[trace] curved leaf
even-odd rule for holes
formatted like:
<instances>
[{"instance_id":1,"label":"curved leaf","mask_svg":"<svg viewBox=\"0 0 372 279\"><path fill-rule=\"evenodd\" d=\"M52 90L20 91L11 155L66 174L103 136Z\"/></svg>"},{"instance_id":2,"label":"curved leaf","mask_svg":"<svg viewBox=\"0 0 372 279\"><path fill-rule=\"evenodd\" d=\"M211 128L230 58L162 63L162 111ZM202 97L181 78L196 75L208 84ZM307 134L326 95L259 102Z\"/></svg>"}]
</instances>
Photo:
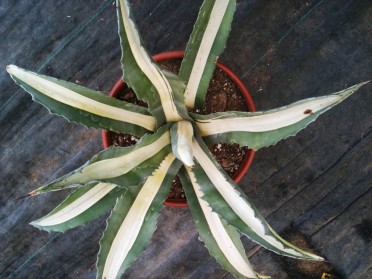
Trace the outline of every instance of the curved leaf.
<instances>
[{"instance_id":1,"label":"curved leaf","mask_svg":"<svg viewBox=\"0 0 372 279\"><path fill-rule=\"evenodd\" d=\"M123 74L123 78L127 83L136 93L137 97L147 102L151 113L156 117L158 126L162 125L166 122L170 122L177 121L182 119L177 108L180 104L176 104L174 94L168 80L158 65L152 59L144 47L134 21L131 14L129 3L125 0L117 0L117 6L118 24L122 55L121 59Z\"/></svg>"},{"instance_id":2,"label":"curved leaf","mask_svg":"<svg viewBox=\"0 0 372 279\"><path fill-rule=\"evenodd\" d=\"M126 194L118 199L117 203L107 223L106 230L100 242L100 249L97 261L97 278L120 278L121 274L130 266L135 259L145 248L156 228L156 221L163 203L166 198L173 180L182 163L176 159L173 154L169 154L164 160L156 171L146 181L142 187L130 188Z\"/></svg>"},{"instance_id":3,"label":"curved leaf","mask_svg":"<svg viewBox=\"0 0 372 279\"><path fill-rule=\"evenodd\" d=\"M111 98L99 92L71 83L35 73L25 70L13 65L9 65L7 70L16 83L20 85L25 90L32 95L34 100L48 108L50 112L62 116L71 121L90 127L121 132L129 133L137 136L141 136L150 131L155 131L155 118L149 115L145 108Z\"/></svg>"},{"instance_id":4,"label":"curved leaf","mask_svg":"<svg viewBox=\"0 0 372 279\"><path fill-rule=\"evenodd\" d=\"M210 253L222 267L238 278L260 278L253 269L247 258L241 241L239 232L233 227L227 224L224 220L220 219L219 215L212 210L206 201L202 199L203 194L199 188L192 169L188 168L186 172L183 168L179 174L194 220L201 238Z\"/></svg>"},{"instance_id":5,"label":"curved leaf","mask_svg":"<svg viewBox=\"0 0 372 279\"><path fill-rule=\"evenodd\" d=\"M236 185L232 180L215 161L207 148L200 139L193 142L193 150L196 163L193 170L196 180L195 182L204 194L203 197L211 207L213 211L217 213L231 225L235 227L241 232L257 243L274 252L285 256L309 260L322 260L324 259L311 253L305 251L289 243L280 237L267 223L254 206L250 203L245 195Z\"/></svg>"},{"instance_id":6,"label":"curved leaf","mask_svg":"<svg viewBox=\"0 0 372 279\"><path fill-rule=\"evenodd\" d=\"M179 76L187 82L185 97L186 106L190 108L200 108L204 106L206 93L215 68L215 64L219 55L221 54L225 47L230 30L232 21L236 6L236 0L213 0L209 1L204 1L200 11L192 33L187 46L184 59L181 66Z\"/></svg>"},{"instance_id":7,"label":"curved leaf","mask_svg":"<svg viewBox=\"0 0 372 279\"><path fill-rule=\"evenodd\" d=\"M203 116L204 115L191 114L196 122L196 126L206 142L210 143L214 142L225 143L237 143L255 150L275 144L280 140L294 135L311 123L320 115L344 100L367 82L363 82L341 91L325 96L306 99L284 107L263 112L234 112L216 113Z\"/></svg>"},{"instance_id":8,"label":"curved leaf","mask_svg":"<svg viewBox=\"0 0 372 279\"><path fill-rule=\"evenodd\" d=\"M78 226L83 225L100 216L108 210L113 208L118 197L125 193L128 190L120 188L113 184L103 183L95 183L80 187L70 194L66 199L47 215L35 221L31 222L31 225L47 231L56 231L63 232Z\"/></svg>"},{"instance_id":9,"label":"curved leaf","mask_svg":"<svg viewBox=\"0 0 372 279\"><path fill-rule=\"evenodd\" d=\"M169 124L160 128L155 134L149 135L145 135L136 145L128 147L113 147L102 151L81 167L76 170L49 183L31 192L29 195L33 195L84 185L91 182L106 182L115 184L121 187L137 186L153 172L164 158L171 150L170 141Z\"/></svg>"}]
</instances>

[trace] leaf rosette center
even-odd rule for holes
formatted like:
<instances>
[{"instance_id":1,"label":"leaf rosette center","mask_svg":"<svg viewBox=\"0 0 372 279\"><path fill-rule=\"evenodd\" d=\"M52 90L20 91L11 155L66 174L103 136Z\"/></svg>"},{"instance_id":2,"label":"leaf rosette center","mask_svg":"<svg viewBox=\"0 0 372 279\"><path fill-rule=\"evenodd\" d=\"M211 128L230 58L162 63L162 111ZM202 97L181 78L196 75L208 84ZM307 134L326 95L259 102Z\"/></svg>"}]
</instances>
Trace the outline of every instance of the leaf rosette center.
<instances>
[{"instance_id":1,"label":"leaf rosette center","mask_svg":"<svg viewBox=\"0 0 372 279\"><path fill-rule=\"evenodd\" d=\"M188 120L182 120L177 122L173 123L170 129L171 141L172 150L176 158L183 162L186 166L191 167L194 165L193 156L192 145L194 134L194 130L193 125Z\"/></svg>"}]
</instances>

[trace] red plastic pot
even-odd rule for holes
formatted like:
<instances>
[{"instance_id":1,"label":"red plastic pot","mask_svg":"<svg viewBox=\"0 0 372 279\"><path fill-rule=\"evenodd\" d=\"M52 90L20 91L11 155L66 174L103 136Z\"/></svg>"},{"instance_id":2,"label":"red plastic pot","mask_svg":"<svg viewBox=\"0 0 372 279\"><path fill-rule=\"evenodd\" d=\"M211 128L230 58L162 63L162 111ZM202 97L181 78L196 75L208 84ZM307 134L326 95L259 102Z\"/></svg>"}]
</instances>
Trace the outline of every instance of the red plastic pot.
<instances>
[{"instance_id":1,"label":"red plastic pot","mask_svg":"<svg viewBox=\"0 0 372 279\"><path fill-rule=\"evenodd\" d=\"M217 61L217 67L227 74L236 84L240 90L246 102L248 108L251 112L255 111L255 106L251 96L249 92L243 83L231 70L221 63ZM247 171L251 164L254 156L254 151L247 148L245 157L241 165L233 177L233 180L237 183L241 180ZM182 59L184 55L184 51L174 51L170 52L166 52L158 54L153 56L153 58L156 62L160 62L168 60L177 59ZM176 207L187 207L188 205L185 199L168 199L163 203L167 206ZM119 91L123 89L125 85L121 78L115 83L108 96L116 97ZM108 131L102 131L102 136L103 144L104 148L108 148L111 144Z\"/></svg>"}]
</instances>

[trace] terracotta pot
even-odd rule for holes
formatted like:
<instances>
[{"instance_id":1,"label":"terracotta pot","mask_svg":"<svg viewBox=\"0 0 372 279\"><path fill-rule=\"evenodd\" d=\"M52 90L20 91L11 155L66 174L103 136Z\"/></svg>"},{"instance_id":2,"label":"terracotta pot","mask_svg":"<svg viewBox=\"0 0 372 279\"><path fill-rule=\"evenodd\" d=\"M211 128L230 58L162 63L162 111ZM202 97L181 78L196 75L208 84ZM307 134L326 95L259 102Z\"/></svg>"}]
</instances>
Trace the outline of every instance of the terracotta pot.
<instances>
[{"instance_id":1,"label":"terracotta pot","mask_svg":"<svg viewBox=\"0 0 372 279\"><path fill-rule=\"evenodd\" d=\"M243 83L231 70L221 63L217 61L217 67L227 74L235 83L238 87L242 94L246 102L249 111L255 111L255 107L251 96L249 92ZM233 177L233 179L236 183L240 181L243 177L247 171L252 162L254 155L254 151L250 149L246 149L246 154L242 163L237 171ZM161 62L166 60L177 59L182 59L184 55L184 51L174 51L170 52L166 52L158 54L153 56L153 59L157 62ZM187 207L188 205L185 199L168 199L163 203L167 206L176 207ZM115 97L121 89L122 90L125 86L125 84L120 77L111 90L109 96ZM111 144L108 131L102 131L102 136L103 144L104 148L108 148Z\"/></svg>"}]
</instances>

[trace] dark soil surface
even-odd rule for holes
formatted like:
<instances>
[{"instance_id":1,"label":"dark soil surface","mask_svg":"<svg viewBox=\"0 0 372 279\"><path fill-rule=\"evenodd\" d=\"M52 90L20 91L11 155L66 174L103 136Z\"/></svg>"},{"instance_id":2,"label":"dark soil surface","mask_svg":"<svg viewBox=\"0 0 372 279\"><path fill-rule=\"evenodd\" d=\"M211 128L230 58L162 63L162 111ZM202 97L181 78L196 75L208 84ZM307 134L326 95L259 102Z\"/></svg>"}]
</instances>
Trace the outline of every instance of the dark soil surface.
<instances>
[{"instance_id":1,"label":"dark soil surface","mask_svg":"<svg viewBox=\"0 0 372 279\"><path fill-rule=\"evenodd\" d=\"M206 100L206 104L204 108L199 110L195 110L196 113L203 114L208 114L216 112L231 111L247 111L248 109L243 96L237 86L224 72L219 69L216 69L207 92ZM220 143L208 145L210 150L219 163L230 177L233 177L236 172L239 168L246 154L245 149L236 144L223 144ZM130 146L135 144L139 139L131 135L113 132L110 132L110 138L112 145L119 146ZM125 88L115 97L125 101L147 107L145 102L137 99L135 94L127 85ZM169 199L185 199L185 195L180 181L178 177L176 177L173 182L171 190L168 196ZM178 59L166 61L161 63L162 66L173 73L177 73L180 66L181 60Z\"/></svg>"}]
</instances>

